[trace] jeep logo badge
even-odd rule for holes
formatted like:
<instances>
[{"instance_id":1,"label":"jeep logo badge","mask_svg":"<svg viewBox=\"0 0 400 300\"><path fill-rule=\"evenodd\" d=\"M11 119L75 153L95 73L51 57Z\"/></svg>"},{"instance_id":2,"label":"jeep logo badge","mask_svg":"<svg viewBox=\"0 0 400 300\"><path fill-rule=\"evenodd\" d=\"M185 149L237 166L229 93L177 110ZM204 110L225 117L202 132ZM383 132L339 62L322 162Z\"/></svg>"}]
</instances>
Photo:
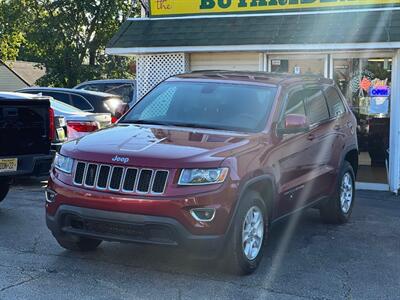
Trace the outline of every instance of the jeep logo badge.
<instances>
[{"instance_id":1,"label":"jeep logo badge","mask_svg":"<svg viewBox=\"0 0 400 300\"><path fill-rule=\"evenodd\" d=\"M125 157L119 157L117 154L113 159L112 157L112 161L115 162L121 162L125 164L129 162L129 158Z\"/></svg>"}]
</instances>

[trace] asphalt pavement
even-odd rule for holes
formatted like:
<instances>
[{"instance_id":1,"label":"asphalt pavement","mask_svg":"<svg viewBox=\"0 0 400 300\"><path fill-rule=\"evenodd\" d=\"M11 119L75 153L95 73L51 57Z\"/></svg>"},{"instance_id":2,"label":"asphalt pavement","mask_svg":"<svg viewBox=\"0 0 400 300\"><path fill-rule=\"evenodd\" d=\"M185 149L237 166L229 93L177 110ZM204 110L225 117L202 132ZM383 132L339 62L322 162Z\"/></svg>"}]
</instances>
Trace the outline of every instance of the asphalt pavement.
<instances>
[{"instance_id":1,"label":"asphalt pavement","mask_svg":"<svg viewBox=\"0 0 400 300\"><path fill-rule=\"evenodd\" d=\"M320 222L318 211L311 209L295 218L281 222L273 227L262 265L253 275L242 277L230 275L219 265L212 261L197 261L189 258L182 252L167 248L115 243L103 243L96 252L88 253L74 253L61 249L45 226L43 183L28 181L14 187L6 199L0 205L0 299L180 299L400 299L400 198L384 192L358 192L352 219L348 224L339 226L327 225Z\"/></svg>"}]
</instances>

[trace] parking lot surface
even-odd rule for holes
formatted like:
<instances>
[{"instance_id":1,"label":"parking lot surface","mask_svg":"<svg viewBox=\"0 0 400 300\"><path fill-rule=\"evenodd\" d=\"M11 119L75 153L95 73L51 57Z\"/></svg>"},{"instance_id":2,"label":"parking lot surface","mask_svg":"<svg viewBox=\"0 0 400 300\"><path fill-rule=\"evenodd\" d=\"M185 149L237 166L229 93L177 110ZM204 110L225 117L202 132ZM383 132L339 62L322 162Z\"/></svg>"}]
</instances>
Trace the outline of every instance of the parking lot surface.
<instances>
[{"instance_id":1,"label":"parking lot surface","mask_svg":"<svg viewBox=\"0 0 400 300\"><path fill-rule=\"evenodd\" d=\"M29 181L14 187L7 198L0 206L0 299L189 299L250 299L254 298L275 299L400 299L400 199L388 193L368 192L359 192L351 221L347 225L337 226L327 225L320 222L318 211L310 210L289 220L281 222L273 227L263 262L257 272L249 276L241 277L230 275L213 261L195 261L186 257L184 253L170 249L117 243L103 243L96 252L88 253L71 253L60 248L45 226L43 183Z\"/></svg>"}]
</instances>

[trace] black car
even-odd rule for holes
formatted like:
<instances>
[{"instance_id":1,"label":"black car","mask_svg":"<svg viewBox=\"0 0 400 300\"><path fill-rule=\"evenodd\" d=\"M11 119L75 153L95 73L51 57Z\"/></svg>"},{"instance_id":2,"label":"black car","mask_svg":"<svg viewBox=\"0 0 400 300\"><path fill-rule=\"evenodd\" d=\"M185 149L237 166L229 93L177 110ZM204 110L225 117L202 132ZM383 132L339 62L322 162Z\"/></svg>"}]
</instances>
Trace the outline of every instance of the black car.
<instances>
[{"instance_id":1,"label":"black car","mask_svg":"<svg viewBox=\"0 0 400 300\"><path fill-rule=\"evenodd\" d=\"M122 97L124 102L132 106L136 101L136 80L130 79L105 79L103 80L97 80L87 81L80 84L74 87L74 89L103 92L108 93L119 95Z\"/></svg>"},{"instance_id":2,"label":"black car","mask_svg":"<svg viewBox=\"0 0 400 300\"><path fill-rule=\"evenodd\" d=\"M35 95L28 95L17 93L12 93L0 92L0 202L4 199L8 192L11 181L17 176L26 175L44 176L48 175L53 157L51 150L52 142L55 138L56 132L54 114L50 106L50 101L49 97L43 97Z\"/></svg>"},{"instance_id":3,"label":"black car","mask_svg":"<svg viewBox=\"0 0 400 300\"><path fill-rule=\"evenodd\" d=\"M126 105L120 96L107 93L90 91L74 89L58 88L36 87L31 88L25 88L18 91L22 93L39 94L50 96L57 100L73 106L87 112L102 113L111 113L113 123L126 111Z\"/></svg>"}]
</instances>

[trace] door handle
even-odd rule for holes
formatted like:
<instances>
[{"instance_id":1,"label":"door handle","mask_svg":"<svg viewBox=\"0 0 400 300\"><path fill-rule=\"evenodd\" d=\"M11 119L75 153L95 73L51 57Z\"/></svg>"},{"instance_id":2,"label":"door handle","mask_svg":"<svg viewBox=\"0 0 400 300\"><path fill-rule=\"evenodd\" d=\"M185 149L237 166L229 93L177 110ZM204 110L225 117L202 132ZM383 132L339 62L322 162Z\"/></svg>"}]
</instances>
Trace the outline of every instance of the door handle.
<instances>
[{"instance_id":1,"label":"door handle","mask_svg":"<svg viewBox=\"0 0 400 300\"><path fill-rule=\"evenodd\" d=\"M338 131L339 129L340 131L341 127L339 124L335 124L337 125L334 125L334 130Z\"/></svg>"},{"instance_id":2,"label":"door handle","mask_svg":"<svg viewBox=\"0 0 400 300\"><path fill-rule=\"evenodd\" d=\"M315 135L311 133L307 136L307 139L311 141L315 139Z\"/></svg>"}]
</instances>

